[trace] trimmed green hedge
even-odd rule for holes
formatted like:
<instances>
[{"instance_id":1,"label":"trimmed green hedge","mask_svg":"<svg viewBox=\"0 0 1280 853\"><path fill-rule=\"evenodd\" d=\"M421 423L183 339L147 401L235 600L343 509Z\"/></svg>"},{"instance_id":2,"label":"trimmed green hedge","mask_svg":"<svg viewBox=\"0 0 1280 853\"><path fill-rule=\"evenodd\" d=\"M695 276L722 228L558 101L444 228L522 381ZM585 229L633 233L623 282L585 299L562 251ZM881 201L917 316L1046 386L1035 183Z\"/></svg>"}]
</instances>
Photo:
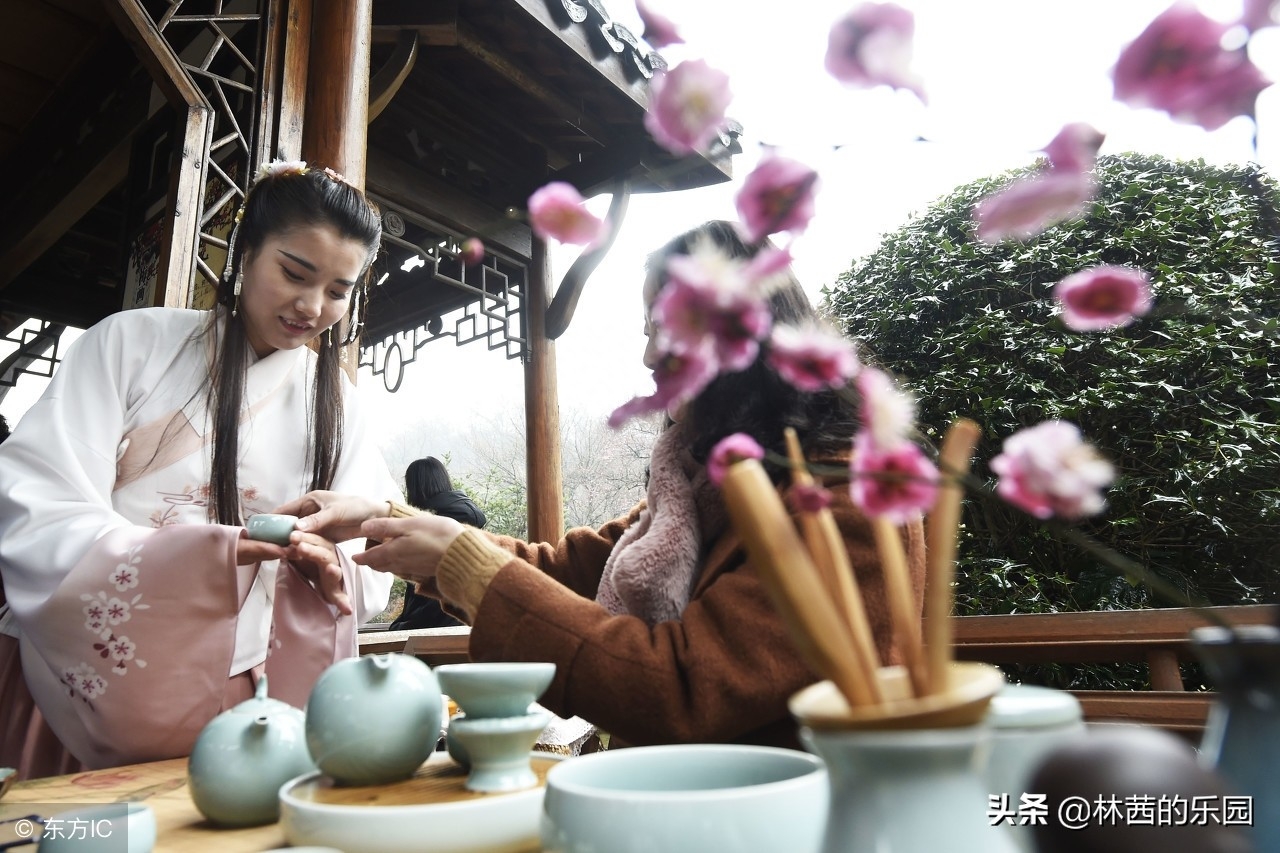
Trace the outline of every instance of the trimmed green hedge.
<instances>
[{"instance_id":1,"label":"trimmed green hedge","mask_svg":"<svg viewBox=\"0 0 1280 853\"><path fill-rule=\"evenodd\" d=\"M1021 243L984 244L971 237L971 211L975 203L1027 169L964 185L895 232L826 291L826 309L851 336L865 342L871 359L895 373L918 397L921 427L933 441L957 415L975 419L985 431L974 473L992 480L987 464L1010 433L1050 417L1073 421L1116 466L1121 476L1108 495L1108 511L1080 528L1197 597L1217 604L1277 601L1280 564L1280 195L1275 181L1254 167L1225 169L1143 155L1100 158L1095 172L1101 188L1090 214ZM995 501L967 499L958 578L957 609L966 614L1104 609L1165 605L1021 513ZM1131 327L1107 333L1073 333L1056 317L1051 287L1072 272L1100 264L1133 265L1152 274L1156 309Z\"/></svg>"}]
</instances>

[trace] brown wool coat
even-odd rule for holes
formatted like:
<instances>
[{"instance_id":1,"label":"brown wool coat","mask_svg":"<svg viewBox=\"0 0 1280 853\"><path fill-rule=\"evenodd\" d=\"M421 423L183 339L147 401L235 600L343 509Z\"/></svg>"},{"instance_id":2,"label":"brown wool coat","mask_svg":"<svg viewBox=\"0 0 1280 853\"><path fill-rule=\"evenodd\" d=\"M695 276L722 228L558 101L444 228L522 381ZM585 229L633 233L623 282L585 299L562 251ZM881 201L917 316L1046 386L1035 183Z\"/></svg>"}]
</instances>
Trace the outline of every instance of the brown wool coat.
<instances>
[{"instance_id":1,"label":"brown wool coat","mask_svg":"<svg viewBox=\"0 0 1280 853\"><path fill-rule=\"evenodd\" d=\"M560 716L580 716L612 735L614 741L634 745L683 742L738 742L798 747L797 728L785 705L791 694L819 679L798 655L732 528L707 546L689 603L679 620L650 625L632 616L610 616L594 599L605 561L619 536L637 517L641 507L595 531L585 527L572 530L558 544L531 544L495 535L491 540L515 555L493 578L474 617L470 643L472 661L552 661L558 665L555 679L540 701ZM883 661L899 660L892 646L889 612L871 527L850 502L846 488L835 487L833 510L856 573ZM922 599L925 545L922 525L918 521L901 529L917 603Z\"/></svg>"}]
</instances>

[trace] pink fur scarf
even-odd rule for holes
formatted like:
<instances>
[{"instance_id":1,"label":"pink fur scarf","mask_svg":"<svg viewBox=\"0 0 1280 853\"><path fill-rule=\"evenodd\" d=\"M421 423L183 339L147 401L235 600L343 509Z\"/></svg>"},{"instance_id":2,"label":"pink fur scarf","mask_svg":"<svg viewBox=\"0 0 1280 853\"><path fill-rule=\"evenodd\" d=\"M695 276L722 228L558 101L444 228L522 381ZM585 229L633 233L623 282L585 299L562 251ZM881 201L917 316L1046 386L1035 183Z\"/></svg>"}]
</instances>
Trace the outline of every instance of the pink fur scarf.
<instances>
[{"instance_id":1,"label":"pink fur scarf","mask_svg":"<svg viewBox=\"0 0 1280 853\"><path fill-rule=\"evenodd\" d=\"M632 614L652 625L662 621L678 619L688 603L705 541L710 541L724 528L726 517L718 492L707 479L704 467L696 464L687 450L679 424L665 430L655 443L651 459L646 505L636 522L621 535L605 564L595 600L615 615Z\"/></svg>"}]
</instances>

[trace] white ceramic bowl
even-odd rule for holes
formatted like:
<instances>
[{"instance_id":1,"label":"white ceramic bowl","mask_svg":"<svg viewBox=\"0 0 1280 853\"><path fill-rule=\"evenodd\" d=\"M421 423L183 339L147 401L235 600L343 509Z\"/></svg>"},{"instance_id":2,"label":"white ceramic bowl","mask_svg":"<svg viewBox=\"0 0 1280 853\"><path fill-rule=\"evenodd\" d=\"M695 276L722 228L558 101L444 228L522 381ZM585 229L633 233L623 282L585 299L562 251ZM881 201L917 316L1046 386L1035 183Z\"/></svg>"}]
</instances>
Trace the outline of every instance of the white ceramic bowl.
<instances>
[{"instance_id":1,"label":"white ceramic bowl","mask_svg":"<svg viewBox=\"0 0 1280 853\"><path fill-rule=\"evenodd\" d=\"M826 768L818 757L797 750L745 745L693 744L627 748L569 759L549 771L540 829L544 853L639 853L646 851L669 853L779 853L812 853L819 849L826 821L829 794Z\"/></svg>"},{"instance_id":2,"label":"white ceramic bowl","mask_svg":"<svg viewBox=\"0 0 1280 853\"><path fill-rule=\"evenodd\" d=\"M373 804L375 788L368 788L370 804L360 805L322 803L315 793L323 775L311 772L287 783L280 789L281 829L289 845L333 847L347 853L512 853L537 849L541 808L545 787L539 786L514 792L473 796L464 800ZM564 759L558 755L538 752L533 757L557 763ZM436 752L427 762L453 762L444 752Z\"/></svg>"}]
</instances>

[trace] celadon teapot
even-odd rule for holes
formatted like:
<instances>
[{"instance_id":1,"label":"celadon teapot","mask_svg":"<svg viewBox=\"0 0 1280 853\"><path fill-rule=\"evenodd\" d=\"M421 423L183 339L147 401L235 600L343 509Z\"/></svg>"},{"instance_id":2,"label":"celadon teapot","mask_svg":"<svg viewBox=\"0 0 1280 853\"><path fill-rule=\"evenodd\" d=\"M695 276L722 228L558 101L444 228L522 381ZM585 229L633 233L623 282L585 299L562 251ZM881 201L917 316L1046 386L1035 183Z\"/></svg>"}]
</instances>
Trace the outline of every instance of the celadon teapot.
<instances>
[{"instance_id":1,"label":"celadon teapot","mask_svg":"<svg viewBox=\"0 0 1280 853\"><path fill-rule=\"evenodd\" d=\"M304 711L267 696L267 679L264 674L258 681L254 697L220 714L208 723L198 737L189 760L188 781L193 801L202 814L213 823L228 827L242 827L271 823L279 819L278 791L286 781L316 770L306 745Z\"/></svg>"},{"instance_id":2,"label":"celadon teapot","mask_svg":"<svg viewBox=\"0 0 1280 853\"><path fill-rule=\"evenodd\" d=\"M434 750L440 736L443 705L437 677L427 664L410 655L394 653L369 655L337 661L321 674L310 694L306 709L306 742L319 769L341 785L377 785L409 779Z\"/></svg>"}]
</instances>

